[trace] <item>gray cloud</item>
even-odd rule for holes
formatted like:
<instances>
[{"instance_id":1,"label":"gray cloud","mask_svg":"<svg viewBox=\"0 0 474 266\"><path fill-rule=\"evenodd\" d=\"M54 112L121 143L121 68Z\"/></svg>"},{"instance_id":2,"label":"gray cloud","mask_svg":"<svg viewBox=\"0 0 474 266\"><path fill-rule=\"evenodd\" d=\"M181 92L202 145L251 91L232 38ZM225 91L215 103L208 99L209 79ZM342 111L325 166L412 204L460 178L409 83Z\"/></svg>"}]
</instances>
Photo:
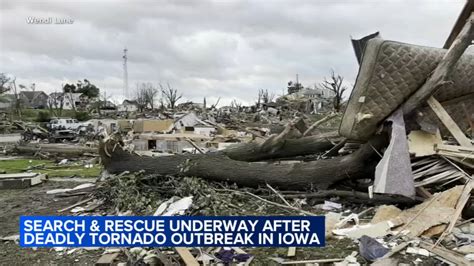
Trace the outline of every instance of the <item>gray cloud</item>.
<instances>
[{"instance_id":1,"label":"gray cloud","mask_svg":"<svg viewBox=\"0 0 474 266\"><path fill-rule=\"evenodd\" d=\"M186 99L201 101L204 96L212 100L222 96L224 104L235 98L246 103L252 102L259 88L266 88L278 94L285 88L286 82L299 73L302 83L308 86L318 82L333 69L345 76L348 85L354 82L358 69L350 42L350 35L357 38L379 30L384 38L423 45L442 46L464 4L463 0L411 1L328 1L143 1L89 1L28 1L2 0L0 8L0 49L1 71L15 75L20 83L37 83L37 88L49 91L57 90L63 83L87 78L116 98L122 98L122 51L125 46L129 49L129 83L132 91L137 82L168 82L181 91ZM73 25L30 25L26 23L27 16L42 17L74 18Z\"/></svg>"}]
</instances>

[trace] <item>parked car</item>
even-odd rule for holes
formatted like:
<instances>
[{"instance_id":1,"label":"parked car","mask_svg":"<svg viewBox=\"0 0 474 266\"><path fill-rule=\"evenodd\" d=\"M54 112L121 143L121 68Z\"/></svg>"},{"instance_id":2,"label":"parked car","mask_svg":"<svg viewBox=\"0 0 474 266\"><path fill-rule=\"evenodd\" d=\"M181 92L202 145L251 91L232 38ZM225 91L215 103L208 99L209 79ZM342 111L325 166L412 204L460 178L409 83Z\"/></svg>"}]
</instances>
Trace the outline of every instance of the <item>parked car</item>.
<instances>
[{"instance_id":1,"label":"parked car","mask_svg":"<svg viewBox=\"0 0 474 266\"><path fill-rule=\"evenodd\" d=\"M70 141L74 140L77 136L75 132L71 130L56 130L52 132L51 132L48 138L49 142L52 143L58 143L66 141Z\"/></svg>"},{"instance_id":2,"label":"parked car","mask_svg":"<svg viewBox=\"0 0 474 266\"><path fill-rule=\"evenodd\" d=\"M48 127L51 130L76 130L83 125L79 122L78 121L77 119L67 118L54 118L49 122Z\"/></svg>"}]
</instances>

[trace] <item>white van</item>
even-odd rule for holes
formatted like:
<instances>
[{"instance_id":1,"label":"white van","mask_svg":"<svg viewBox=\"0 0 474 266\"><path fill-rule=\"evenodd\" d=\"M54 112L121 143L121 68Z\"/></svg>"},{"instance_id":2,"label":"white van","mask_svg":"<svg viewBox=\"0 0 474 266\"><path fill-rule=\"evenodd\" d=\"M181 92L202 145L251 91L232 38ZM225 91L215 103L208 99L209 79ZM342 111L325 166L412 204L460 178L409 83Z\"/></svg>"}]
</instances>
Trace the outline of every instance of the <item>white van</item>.
<instances>
[{"instance_id":1,"label":"white van","mask_svg":"<svg viewBox=\"0 0 474 266\"><path fill-rule=\"evenodd\" d=\"M83 123L79 123L77 119L67 118L54 118L49 122L48 127L52 130L76 130L83 125L81 124Z\"/></svg>"}]
</instances>

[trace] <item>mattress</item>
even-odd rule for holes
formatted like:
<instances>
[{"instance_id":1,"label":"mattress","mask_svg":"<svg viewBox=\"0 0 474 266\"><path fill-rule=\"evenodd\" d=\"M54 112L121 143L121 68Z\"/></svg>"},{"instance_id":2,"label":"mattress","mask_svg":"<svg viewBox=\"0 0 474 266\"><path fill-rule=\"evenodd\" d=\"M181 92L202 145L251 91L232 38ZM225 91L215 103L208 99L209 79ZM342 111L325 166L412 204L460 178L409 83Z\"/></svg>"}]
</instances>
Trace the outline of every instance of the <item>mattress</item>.
<instances>
[{"instance_id":1,"label":"mattress","mask_svg":"<svg viewBox=\"0 0 474 266\"><path fill-rule=\"evenodd\" d=\"M427 78L440 61L446 52L444 49L420 46L379 39L372 39L367 44L354 88L349 99L339 130L341 135L353 140L365 141L377 130L378 126L412 94L422 86ZM474 113L472 102L474 98L474 53L466 52L457 63L452 75L453 86L443 87L434 94L435 98L444 105L448 107L447 111L464 130L468 125L466 118L466 112L460 108L455 107L464 102L468 112Z\"/></svg>"}]
</instances>

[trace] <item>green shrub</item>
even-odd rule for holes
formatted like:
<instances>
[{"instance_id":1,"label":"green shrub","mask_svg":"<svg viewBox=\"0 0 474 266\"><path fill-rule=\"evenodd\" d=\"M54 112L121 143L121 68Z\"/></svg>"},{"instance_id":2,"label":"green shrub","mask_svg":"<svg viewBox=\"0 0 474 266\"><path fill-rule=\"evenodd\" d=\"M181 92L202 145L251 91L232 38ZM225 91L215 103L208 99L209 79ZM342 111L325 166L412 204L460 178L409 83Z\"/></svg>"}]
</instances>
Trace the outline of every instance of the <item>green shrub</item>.
<instances>
[{"instance_id":1,"label":"green shrub","mask_svg":"<svg viewBox=\"0 0 474 266\"><path fill-rule=\"evenodd\" d=\"M49 122L51 118L50 113L46 111L39 111L37 114L36 118L36 122Z\"/></svg>"},{"instance_id":2,"label":"green shrub","mask_svg":"<svg viewBox=\"0 0 474 266\"><path fill-rule=\"evenodd\" d=\"M76 112L75 117L78 121L86 121L90 119L90 116L88 112Z\"/></svg>"}]
</instances>

